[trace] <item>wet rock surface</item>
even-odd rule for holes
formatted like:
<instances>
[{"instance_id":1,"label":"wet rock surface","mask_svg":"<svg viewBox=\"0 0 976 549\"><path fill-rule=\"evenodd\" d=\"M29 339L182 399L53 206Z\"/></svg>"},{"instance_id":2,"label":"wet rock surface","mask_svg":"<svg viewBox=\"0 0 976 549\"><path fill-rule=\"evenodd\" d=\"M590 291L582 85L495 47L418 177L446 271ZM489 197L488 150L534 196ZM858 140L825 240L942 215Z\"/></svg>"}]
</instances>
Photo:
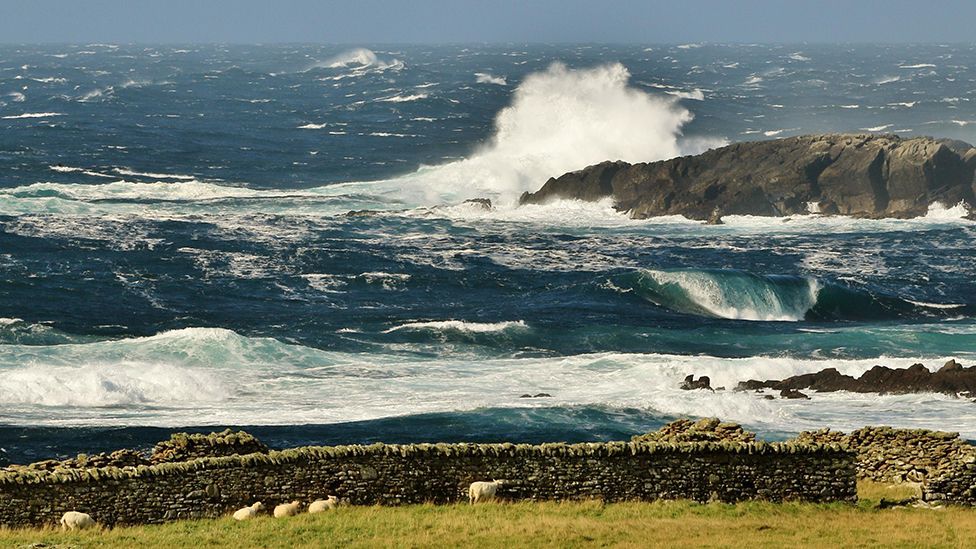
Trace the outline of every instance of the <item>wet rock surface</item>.
<instances>
[{"instance_id":1,"label":"wet rock surface","mask_svg":"<svg viewBox=\"0 0 976 549\"><path fill-rule=\"evenodd\" d=\"M846 391L860 393L899 394L930 392L970 397L976 394L976 366L966 367L951 359L934 373L922 364L915 364L907 368L891 368L883 366L875 366L858 377L842 374L834 368L828 368L815 373L803 374L779 380L751 380L739 382L735 390L740 391L751 391L768 388L785 392L807 389L820 392Z\"/></svg>"},{"instance_id":2,"label":"wet rock surface","mask_svg":"<svg viewBox=\"0 0 976 549\"><path fill-rule=\"evenodd\" d=\"M738 143L696 155L656 162L632 164L611 160L548 180L536 193L523 193L520 204L537 204L559 199L591 201L612 197L615 208L637 219L674 214L718 224L725 215L786 216L814 212L876 218L886 217L905 218L924 215L933 203L953 205L963 202L973 206L976 153L969 143L925 137L903 139L895 135L861 134L821 134L766 141Z\"/></svg>"}]
</instances>

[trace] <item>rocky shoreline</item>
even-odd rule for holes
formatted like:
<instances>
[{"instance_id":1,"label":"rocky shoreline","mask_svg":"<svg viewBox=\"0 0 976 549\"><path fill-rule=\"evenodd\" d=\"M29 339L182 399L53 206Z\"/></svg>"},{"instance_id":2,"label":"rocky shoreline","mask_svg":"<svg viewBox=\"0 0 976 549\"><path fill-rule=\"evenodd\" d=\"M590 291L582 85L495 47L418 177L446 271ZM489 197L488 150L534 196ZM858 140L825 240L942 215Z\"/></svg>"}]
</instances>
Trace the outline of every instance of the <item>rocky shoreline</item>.
<instances>
[{"instance_id":1,"label":"rocky shoreline","mask_svg":"<svg viewBox=\"0 0 976 549\"><path fill-rule=\"evenodd\" d=\"M540 204L560 199L594 201L611 198L616 209L636 218L675 215L718 223L723 215L781 216L814 213L871 218L909 218L925 215L932 204L976 206L974 172L976 168L976 147L961 141L923 137L904 139L894 135L864 134L822 134L766 141L737 143L696 155L648 163L605 162L548 180L538 191L521 195L520 204Z\"/></svg>"},{"instance_id":2,"label":"rocky shoreline","mask_svg":"<svg viewBox=\"0 0 976 549\"><path fill-rule=\"evenodd\" d=\"M965 367L951 359L934 372L919 362L907 368L893 368L877 365L858 377L842 374L834 368L826 368L818 372L797 375L780 380L751 380L740 381L733 390L761 392L765 398L776 398L765 393L766 389L780 392L780 397L790 399L806 399L811 398L801 390L821 392L847 391L857 393L898 394L927 393L939 393L964 398L976 398L976 366ZM708 376L697 378L692 373L678 387L684 390L724 390L724 387L712 388Z\"/></svg>"}]
</instances>

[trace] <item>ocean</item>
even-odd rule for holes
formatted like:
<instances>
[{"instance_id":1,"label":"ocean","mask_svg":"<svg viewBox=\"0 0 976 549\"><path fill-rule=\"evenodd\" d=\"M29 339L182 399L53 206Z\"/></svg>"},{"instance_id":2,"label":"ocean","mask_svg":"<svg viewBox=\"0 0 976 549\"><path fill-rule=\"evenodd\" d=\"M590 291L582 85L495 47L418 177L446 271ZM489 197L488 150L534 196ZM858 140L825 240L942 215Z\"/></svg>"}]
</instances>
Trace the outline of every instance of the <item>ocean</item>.
<instances>
[{"instance_id":1,"label":"ocean","mask_svg":"<svg viewBox=\"0 0 976 549\"><path fill-rule=\"evenodd\" d=\"M952 430L976 439L976 404L944 395L814 394L812 400L766 400L752 393L682 391L677 386L687 374L704 375L728 389L745 379L775 379L831 367L854 376L874 366L940 365L951 357L968 366L976 360L976 227L957 204L934 206L926 217L908 220L861 220L810 215L787 218L728 217L717 227L674 217L635 221L605 203L566 202L518 208L517 198L554 176L606 160L650 161L699 152L728 143L822 132L887 132L976 140L976 47L969 45L466 45L436 46L214 45L162 46L91 44L0 47L0 456L23 461L125 447L145 448L174 431L244 427L273 446L416 441L583 441L625 439L680 417L720 416L774 440L820 426L846 430L872 424ZM464 200L490 198L492 210Z\"/></svg>"}]
</instances>

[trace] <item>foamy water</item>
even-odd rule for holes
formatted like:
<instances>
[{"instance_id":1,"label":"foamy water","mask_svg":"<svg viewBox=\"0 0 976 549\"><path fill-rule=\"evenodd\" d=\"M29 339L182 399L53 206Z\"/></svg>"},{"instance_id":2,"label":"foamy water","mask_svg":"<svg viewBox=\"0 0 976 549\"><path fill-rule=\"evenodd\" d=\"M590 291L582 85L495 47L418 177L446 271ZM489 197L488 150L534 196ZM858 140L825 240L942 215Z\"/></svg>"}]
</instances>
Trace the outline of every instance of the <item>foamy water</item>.
<instances>
[{"instance_id":1,"label":"foamy water","mask_svg":"<svg viewBox=\"0 0 976 549\"><path fill-rule=\"evenodd\" d=\"M518 196L563 173L607 160L650 161L703 151L729 142L829 131L875 131L973 140L975 51L965 46L686 46L430 47L241 46L76 48L7 47L0 63L0 169L0 420L0 439L4 425L60 427L230 425L319 425L333 442L353 442L393 424L412 440L438 440L464 433L480 439L583 440L626 436L679 416L720 416L776 436L810 427L852 428L871 423L957 430L974 437L971 403L945 395L814 394L811 401L766 400L753 393L681 391L677 385L688 374L711 376L714 387L834 368L854 376L876 365L939 367L949 357L971 366L976 348L976 228L963 205L935 204L925 216L908 220L868 220L810 214L786 217L726 216L717 227L676 216L635 221L608 200L517 206Z\"/></svg>"}]
</instances>

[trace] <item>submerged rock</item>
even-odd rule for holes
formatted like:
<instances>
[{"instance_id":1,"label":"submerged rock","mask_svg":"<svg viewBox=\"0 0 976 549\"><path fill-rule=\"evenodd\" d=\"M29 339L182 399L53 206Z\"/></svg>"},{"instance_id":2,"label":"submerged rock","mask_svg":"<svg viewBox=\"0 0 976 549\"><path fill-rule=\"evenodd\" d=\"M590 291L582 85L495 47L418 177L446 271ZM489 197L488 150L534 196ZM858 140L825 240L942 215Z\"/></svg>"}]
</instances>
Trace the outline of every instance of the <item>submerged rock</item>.
<instances>
[{"instance_id":1,"label":"submerged rock","mask_svg":"<svg viewBox=\"0 0 976 549\"><path fill-rule=\"evenodd\" d=\"M805 399L809 401L810 397L803 393L797 390L793 389L785 389L780 392L780 397L784 399Z\"/></svg>"},{"instance_id":2,"label":"submerged rock","mask_svg":"<svg viewBox=\"0 0 976 549\"><path fill-rule=\"evenodd\" d=\"M462 204L466 204L474 206L486 211L492 210L493 206L491 200L486 198L475 198L471 199L463 200Z\"/></svg>"},{"instance_id":3,"label":"submerged rock","mask_svg":"<svg viewBox=\"0 0 976 549\"><path fill-rule=\"evenodd\" d=\"M786 216L814 212L876 218L885 217L907 218L925 215L930 205L937 202L951 206L963 201L973 207L976 151L967 143L922 137L905 140L895 135L861 134L830 134L802 136L769 141L738 143L696 155L649 163L606 162L550 179L536 193L523 193L520 204L544 203L556 199L600 200L611 196L616 209L629 213L633 219L673 214L716 223L725 215Z\"/></svg>"}]
</instances>

